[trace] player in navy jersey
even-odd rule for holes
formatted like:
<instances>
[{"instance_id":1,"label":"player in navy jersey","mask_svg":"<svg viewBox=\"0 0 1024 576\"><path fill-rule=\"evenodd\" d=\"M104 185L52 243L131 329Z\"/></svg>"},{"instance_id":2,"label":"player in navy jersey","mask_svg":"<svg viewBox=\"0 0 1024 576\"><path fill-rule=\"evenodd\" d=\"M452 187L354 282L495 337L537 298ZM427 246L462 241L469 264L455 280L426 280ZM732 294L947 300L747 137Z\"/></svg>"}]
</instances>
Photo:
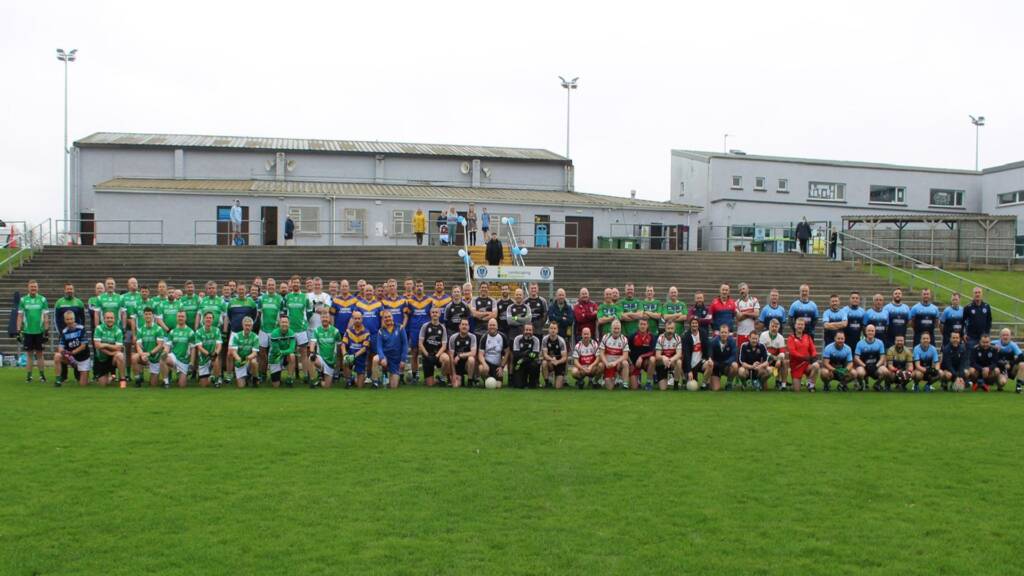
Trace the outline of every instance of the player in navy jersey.
<instances>
[{"instance_id":1,"label":"player in navy jersey","mask_svg":"<svg viewBox=\"0 0 1024 576\"><path fill-rule=\"evenodd\" d=\"M991 385L995 384L998 380L997 364L998 352L991 344L990 335L984 334L980 337L979 344L970 353L970 364L973 380L972 391L982 390L988 393Z\"/></svg>"},{"instance_id":2,"label":"player in navy jersey","mask_svg":"<svg viewBox=\"0 0 1024 576\"><path fill-rule=\"evenodd\" d=\"M969 355L966 347L962 340L962 332L951 332L948 341L944 339L940 365L940 375L943 390L948 390L952 387L955 390L964 388L971 377L971 371L969 365Z\"/></svg>"},{"instance_id":3,"label":"player in navy jersey","mask_svg":"<svg viewBox=\"0 0 1024 576\"><path fill-rule=\"evenodd\" d=\"M58 350L54 356L54 367L58 374L55 380L55 386L60 387L67 378L67 370L69 366L75 370L79 384L83 386L87 386L91 367L91 358L88 338L85 327L77 321L76 313L69 309L64 312L63 322L64 328L61 332Z\"/></svg>"},{"instance_id":4,"label":"player in navy jersey","mask_svg":"<svg viewBox=\"0 0 1024 576\"><path fill-rule=\"evenodd\" d=\"M847 324L844 330L847 345L855 348L861 338L863 330L865 309L861 305L861 297L859 292L854 291L849 294L849 304L843 308Z\"/></svg>"},{"instance_id":5,"label":"player in navy jersey","mask_svg":"<svg viewBox=\"0 0 1024 576\"><path fill-rule=\"evenodd\" d=\"M902 290L898 288L892 292L892 301L885 306L884 309L888 316L889 324L886 336L890 346L894 345L896 336L906 336L908 328L910 312L910 308L902 301Z\"/></svg>"},{"instance_id":6,"label":"player in navy jersey","mask_svg":"<svg viewBox=\"0 0 1024 576\"><path fill-rule=\"evenodd\" d=\"M813 338L816 324L819 317L818 307L814 301L810 299L810 287L806 284L800 285L800 295L798 299L791 304L788 315L789 317L791 329L795 328L795 324L798 319L803 319L804 323L805 333Z\"/></svg>"},{"instance_id":7,"label":"player in navy jersey","mask_svg":"<svg viewBox=\"0 0 1024 576\"><path fill-rule=\"evenodd\" d=\"M939 309L932 301L932 294L930 289L924 288L921 294L922 300L910 309L909 318L911 326L914 332L913 338L915 346L920 343L920 338L921 334L928 333L933 344L935 340L935 329L938 322L939 314Z\"/></svg>"}]
</instances>

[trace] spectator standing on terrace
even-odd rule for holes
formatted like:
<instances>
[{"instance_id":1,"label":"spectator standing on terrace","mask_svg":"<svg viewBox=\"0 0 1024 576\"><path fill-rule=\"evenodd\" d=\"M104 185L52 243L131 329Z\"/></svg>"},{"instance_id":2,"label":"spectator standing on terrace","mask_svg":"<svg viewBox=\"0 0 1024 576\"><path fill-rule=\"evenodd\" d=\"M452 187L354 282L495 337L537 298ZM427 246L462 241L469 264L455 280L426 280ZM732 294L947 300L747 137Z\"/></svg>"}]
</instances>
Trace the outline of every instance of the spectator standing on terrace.
<instances>
[{"instance_id":1,"label":"spectator standing on terrace","mask_svg":"<svg viewBox=\"0 0 1024 576\"><path fill-rule=\"evenodd\" d=\"M469 245L476 245L477 237L477 214L475 210L475 205L470 203L466 217L466 222L465 226Z\"/></svg>"},{"instance_id":2,"label":"spectator standing on terrace","mask_svg":"<svg viewBox=\"0 0 1024 576\"><path fill-rule=\"evenodd\" d=\"M492 266L500 265L503 255L503 249L502 244L498 238L497 233L493 232L489 241L487 242L485 252L485 258L488 264Z\"/></svg>"},{"instance_id":3,"label":"spectator standing on terrace","mask_svg":"<svg viewBox=\"0 0 1024 576\"><path fill-rule=\"evenodd\" d=\"M482 212L480 216L481 229L483 233L483 238L486 243L487 240L490 227L490 215L488 212L486 207L482 207Z\"/></svg>"},{"instance_id":4,"label":"spectator standing on terrace","mask_svg":"<svg viewBox=\"0 0 1024 576\"><path fill-rule=\"evenodd\" d=\"M240 236L242 220L242 211L239 200L235 200L229 214L231 231L231 244L234 245Z\"/></svg>"},{"instance_id":5,"label":"spectator standing on terrace","mask_svg":"<svg viewBox=\"0 0 1024 576\"><path fill-rule=\"evenodd\" d=\"M445 216L449 237L449 243L453 246L456 242L458 227L458 215L454 207L450 206Z\"/></svg>"},{"instance_id":6,"label":"spectator standing on terrace","mask_svg":"<svg viewBox=\"0 0 1024 576\"><path fill-rule=\"evenodd\" d=\"M798 242L801 255L808 253L808 243L811 236L811 229L807 221L806 216L804 216L801 222L797 224L795 231L795 236Z\"/></svg>"},{"instance_id":7,"label":"spectator standing on terrace","mask_svg":"<svg viewBox=\"0 0 1024 576\"><path fill-rule=\"evenodd\" d=\"M412 223L413 231L416 237L416 241L417 245L423 245L423 239L426 229L426 218L421 208L418 208L412 219Z\"/></svg>"},{"instance_id":8,"label":"spectator standing on terrace","mask_svg":"<svg viewBox=\"0 0 1024 576\"><path fill-rule=\"evenodd\" d=\"M284 235L285 245L294 245L294 232L295 226L293 221L290 216L286 216L284 227Z\"/></svg>"}]
</instances>

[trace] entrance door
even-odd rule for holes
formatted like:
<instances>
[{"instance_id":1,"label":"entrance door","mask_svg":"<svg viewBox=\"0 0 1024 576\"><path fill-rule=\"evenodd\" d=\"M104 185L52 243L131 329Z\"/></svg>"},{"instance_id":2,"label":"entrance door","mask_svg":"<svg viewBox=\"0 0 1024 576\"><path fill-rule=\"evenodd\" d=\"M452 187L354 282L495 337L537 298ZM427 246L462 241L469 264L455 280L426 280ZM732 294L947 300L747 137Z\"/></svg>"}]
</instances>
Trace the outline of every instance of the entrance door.
<instances>
[{"instance_id":1,"label":"entrance door","mask_svg":"<svg viewBox=\"0 0 1024 576\"><path fill-rule=\"evenodd\" d=\"M277 245L278 241L278 208L275 206L261 206L261 212L262 234L261 241L263 245Z\"/></svg>"},{"instance_id":2,"label":"entrance door","mask_svg":"<svg viewBox=\"0 0 1024 576\"><path fill-rule=\"evenodd\" d=\"M428 245L440 245L440 229L442 224L444 224L443 215L441 211L435 210L430 210L428 214L427 228L428 232Z\"/></svg>"},{"instance_id":3,"label":"entrance door","mask_svg":"<svg viewBox=\"0 0 1024 576\"><path fill-rule=\"evenodd\" d=\"M534 216L534 232L533 245L536 247L548 247L550 244L550 219L549 215L543 215L539 214Z\"/></svg>"},{"instance_id":4,"label":"entrance door","mask_svg":"<svg viewBox=\"0 0 1024 576\"><path fill-rule=\"evenodd\" d=\"M93 245L95 241L95 220L94 222L95 214L93 213L80 213L80 241L81 245Z\"/></svg>"},{"instance_id":5,"label":"entrance door","mask_svg":"<svg viewBox=\"0 0 1024 576\"><path fill-rule=\"evenodd\" d=\"M689 225L678 225L676 228L677 245L675 249L682 250L689 250Z\"/></svg>"},{"instance_id":6,"label":"entrance door","mask_svg":"<svg viewBox=\"0 0 1024 576\"><path fill-rule=\"evenodd\" d=\"M652 223L650 227L650 247L654 250L660 250L664 248L664 235L665 227L659 223Z\"/></svg>"},{"instance_id":7,"label":"entrance door","mask_svg":"<svg viewBox=\"0 0 1024 576\"><path fill-rule=\"evenodd\" d=\"M568 248L593 248L593 218L580 216L566 216L565 245Z\"/></svg>"},{"instance_id":8,"label":"entrance door","mask_svg":"<svg viewBox=\"0 0 1024 576\"><path fill-rule=\"evenodd\" d=\"M230 216L231 206L217 206L217 216L216 231L217 245L231 245L232 241L231 235ZM249 244L249 210L248 206L241 206L242 213L241 236L245 244Z\"/></svg>"}]
</instances>

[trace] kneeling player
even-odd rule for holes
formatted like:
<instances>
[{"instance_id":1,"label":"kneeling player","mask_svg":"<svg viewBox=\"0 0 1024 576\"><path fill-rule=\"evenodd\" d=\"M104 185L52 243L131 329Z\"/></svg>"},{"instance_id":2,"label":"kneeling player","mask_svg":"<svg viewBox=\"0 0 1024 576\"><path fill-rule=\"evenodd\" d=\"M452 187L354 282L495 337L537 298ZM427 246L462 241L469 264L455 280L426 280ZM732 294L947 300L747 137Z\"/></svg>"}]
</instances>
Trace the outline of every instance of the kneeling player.
<instances>
[{"instance_id":1,"label":"kneeling player","mask_svg":"<svg viewBox=\"0 0 1024 576\"><path fill-rule=\"evenodd\" d=\"M770 375L770 368L767 347L762 343L756 327L751 329L748 337L739 348L738 357L739 363L738 374L742 382L746 382L753 390L762 391L765 383Z\"/></svg>"},{"instance_id":2,"label":"kneeling player","mask_svg":"<svg viewBox=\"0 0 1024 576\"><path fill-rule=\"evenodd\" d=\"M649 381L654 379L655 334L652 334L649 328L649 320L641 317L638 321L638 329L629 340L630 376L630 388L634 390L638 389L642 383L643 375L647 373ZM650 382L644 387L649 390L653 388ZM649 291L653 293L653 288L648 287Z\"/></svg>"},{"instance_id":3,"label":"kneeling player","mask_svg":"<svg viewBox=\"0 0 1024 576\"><path fill-rule=\"evenodd\" d=\"M112 374L116 373L120 379L120 387L124 389L127 385L127 381L124 375L125 364L124 349L124 337L121 328L115 325L114 311L105 311L103 317L105 322L93 330L93 340L96 353L96 361L94 365L94 374L101 386L106 386Z\"/></svg>"},{"instance_id":4,"label":"kneeling player","mask_svg":"<svg viewBox=\"0 0 1024 576\"><path fill-rule=\"evenodd\" d=\"M166 347L165 364L167 368L168 377L165 377L164 384L165 389L170 386L169 379L170 374L176 374L179 387L183 388L187 386L187 382L194 354L194 330L187 325L186 312L182 310L177 313L175 326L169 333L165 339Z\"/></svg>"},{"instance_id":5,"label":"kneeling player","mask_svg":"<svg viewBox=\"0 0 1024 576\"><path fill-rule=\"evenodd\" d=\"M815 381L818 375L819 365L815 360L818 354L811 335L805 332L806 322L805 318L797 318L794 323L794 332L787 337L786 346L789 356L789 382L795 391L799 392L806 376L808 391L813 392L815 388Z\"/></svg>"},{"instance_id":6,"label":"kneeling player","mask_svg":"<svg viewBox=\"0 0 1024 576\"><path fill-rule=\"evenodd\" d=\"M971 378L972 372L969 366L969 355L966 347L963 343L960 332L953 331L949 335L949 341L943 347L940 369L940 376L944 390L962 390L966 388L968 382Z\"/></svg>"},{"instance_id":7,"label":"kneeling player","mask_svg":"<svg viewBox=\"0 0 1024 576\"><path fill-rule=\"evenodd\" d=\"M242 322L242 331L231 335L228 355L229 361L233 363L236 385L239 389L246 387L252 378L252 387L258 387L259 364L260 346L259 336L253 330L253 321L251 317L245 317Z\"/></svg>"},{"instance_id":8,"label":"kneeling player","mask_svg":"<svg viewBox=\"0 0 1024 576\"><path fill-rule=\"evenodd\" d=\"M363 388L366 378L367 356L369 354L370 336L362 321L362 312L354 309L345 334L342 338L342 350L344 359L343 370L348 381L345 386L355 386L359 388Z\"/></svg>"},{"instance_id":9,"label":"kneeling player","mask_svg":"<svg viewBox=\"0 0 1024 576\"><path fill-rule=\"evenodd\" d=\"M600 347L598 343L592 339L590 327L584 327L581 331L581 340L575 344L573 355L573 362L571 373L578 389L582 389L588 381L593 388L599 387L599 380L602 376L603 368L598 358Z\"/></svg>"},{"instance_id":10,"label":"kneeling player","mask_svg":"<svg viewBox=\"0 0 1024 576\"><path fill-rule=\"evenodd\" d=\"M512 372L510 380L512 388L537 388L541 363L540 358L541 343L539 339L534 336L532 324L527 323L522 326L523 333L515 337L512 344Z\"/></svg>"},{"instance_id":11,"label":"kneeling player","mask_svg":"<svg viewBox=\"0 0 1024 576\"><path fill-rule=\"evenodd\" d=\"M424 382L429 387L435 386L435 374L439 369L443 375L447 372L450 361L447 352L448 337L446 328L440 321L441 308L436 307L430 309L430 321L421 328L418 340L418 346L422 363Z\"/></svg>"},{"instance_id":12,"label":"kneeling player","mask_svg":"<svg viewBox=\"0 0 1024 576\"><path fill-rule=\"evenodd\" d=\"M998 358L998 352L991 344L991 340L989 334L983 334L979 343L971 353L970 362L973 379L972 391L982 390L988 392L991 386L998 382L999 373L997 364Z\"/></svg>"},{"instance_id":13,"label":"kneeling player","mask_svg":"<svg viewBox=\"0 0 1024 576\"><path fill-rule=\"evenodd\" d=\"M66 310L63 317L65 326L61 333L58 350L54 356L54 365L57 376L55 380L55 386L61 386L67 377L67 371L69 367L74 370L76 378L81 386L87 386L89 378L89 373L92 368L92 360L85 332L85 328L77 323L74 310Z\"/></svg>"},{"instance_id":14,"label":"kneeling player","mask_svg":"<svg viewBox=\"0 0 1024 576\"><path fill-rule=\"evenodd\" d=\"M708 356L711 345L709 339L700 329L700 317L692 316L689 321L690 330L682 339L683 366L686 373L690 379L697 381L698 377L703 374L704 380L701 388L706 390L710 381L714 364Z\"/></svg>"},{"instance_id":15,"label":"kneeling player","mask_svg":"<svg viewBox=\"0 0 1024 576\"><path fill-rule=\"evenodd\" d=\"M1002 391L1009 380L1013 378L1016 382L1016 393L1022 393L1022 375L1024 375L1024 364L1021 349L1012 339L1012 334L1009 328L1003 328L1000 333L1000 339L996 346L998 351L997 365L998 369L998 390Z\"/></svg>"},{"instance_id":16,"label":"kneeling player","mask_svg":"<svg viewBox=\"0 0 1024 576\"><path fill-rule=\"evenodd\" d=\"M463 317L458 323L458 332L449 338L448 346L451 356L451 367L450 374L452 388L459 388L462 384L465 377L467 386L473 386L477 351L476 336L469 331L469 320Z\"/></svg>"},{"instance_id":17,"label":"kneeling player","mask_svg":"<svg viewBox=\"0 0 1024 576\"><path fill-rule=\"evenodd\" d=\"M761 334L759 339L761 344L765 346L768 354L768 365L770 366L772 375L775 379L775 390L781 390L785 389L785 376L788 372L788 360L786 354L786 344L785 339L779 331L781 326L779 319L774 317L769 320L767 329Z\"/></svg>"},{"instance_id":18,"label":"kneeling player","mask_svg":"<svg viewBox=\"0 0 1024 576\"><path fill-rule=\"evenodd\" d=\"M478 371L481 378L493 377L500 382L503 382L509 359L510 344L505 335L498 331L498 321L494 318L487 320L487 331L480 336L478 343Z\"/></svg>"},{"instance_id":19,"label":"kneeling player","mask_svg":"<svg viewBox=\"0 0 1024 576\"><path fill-rule=\"evenodd\" d=\"M564 383L568 358L568 350L565 340L558 333L558 323L552 320L549 324L548 334L541 341L542 362L541 369L542 379L547 382L547 386L552 386L557 389L561 389Z\"/></svg>"},{"instance_id":20,"label":"kneeling player","mask_svg":"<svg viewBox=\"0 0 1024 576\"><path fill-rule=\"evenodd\" d=\"M290 320L287 316L283 316L279 319L278 326L270 333L270 346L268 354L268 361L271 383L274 388L278 388L282 382L281 372L287 369L291 371L291 377L285 379L285 386L291 387L297 374L296 347L296 333L290 329Z\"/></svg>"},{"instance_id":21,"label":"kneeling player","mask_svg":"<svg viewBox=\"0 0 1024 576\"><path fill-rule=\"evenodd\" d=\"M736 341L730 334L729 326L723 323L719 328L718 337L712 340L710 354L713 366L710 384L712 391L720 390L720 381L724 378L726 383L725 390L731 390L733 386L732 381L738 376L737 348Z\"/></svg>"},{"instance_id":22,"label":"kneeling player","mask_svg":"<svg viewBox=\"0 0 1024 576\"><path fill-rule=\"evenodd\" d=\"M854 356L851 348L845 344L845 333L839 330L834 336L833 342L826 346L822 355L822 366L820 373L824 391L829 393L832 380L838 381L837 391L848 391L848 384L855 378L854 368Z\"/></svg>"},{"instance_id":23,"label":"kneeling player","mask_svg":"<svg viewBox=\"0 0 1024 576\"><path fill-rule=\"evenodd\" d=\"M382 326L378 333L376 341L376 354L373 359L374 372L377 376L379 385L391 388L397 388L402 374L405 369L405 364L409 351L406 330L395 322L394 316L386 311L381 312ZM387 383L384 382L382 373L387 373Z\"/></svg>"},{"instance_id":24,"label":"kneeling player","mask_svg":"<svg viewBox=\"0 0 1024 576\"><path fill-rule=\"evenodd\" d=\"M682 366L681 339L675 333L675 322L670 321L665 324L665 332L658 337L655 347L654 365L655 369L655 379L660 390L666 390L670 387L678 389L678 380L682 378Z\"/></svg>"},{"instance_id":25,"label":"kneeling player","mask_svg":"<svg viewBox=\"0 0 1024 576\"><path fill-rule=\"evenodd\" d=\"M889 375L889 380L886 384L886 391L891 390L893 384L903 391L907 391L907 386L913 377L912 367L913 367L913 353L905 347L905 336L897 334L894 338L894 345L890 347L886 354L886 362L890 366Z\"/></svg>"},{"instance_id":26,"label":"kneeling player","mask_svg":"<svg viewBox=\"0 0 1024 576\"><path fill-rule=\"evenodd\" d=\"M317 371L317 378L311 383L311 387L331 388L335 373L335 367L342 338L340 332L335 326L331 314L321 314L320 325L313 330L310 341L311 351L311 366Z\"/></svg>"},{"instance_id":27,"label":"kneeling player","mask_svg":"<svg viewBox=\"0 0 1024 576\"><path fill-rule=\"evenodd\" d=\"M630 365L628 359L629 346L626 338L622 333L621 322L617 319L611 322L611 331L602 338L599 350L599 359L603 367L605 387L610 390L616 387L626 387L626 382L628 378Z\"/></svg>"},{"instance_id":28,"label":"kneeling player","mask_svg":"<svg viewBox=\"0 0 1024 576\"><path fill-rule=\"evenodd\" d=\"M939 357L937 349L931 345L931 334L927 332L922 332L919 338L920 343L914 347L913 355L914 365L914 383L913 388L915 392L920 389L926 392L932 392L934 382L939 379Z\"/></svg>"},{"instance_id":29,"label":"kneeling player","mask_svg":"<svg viewBox=\"0 0 1024 576\"><path fill-rule=\"evenodd\" d=\"M214 318L212 312L206 312L203 316L202 325L195 335L196 342L197 370L200 386L205 387L209 386L212 373L214 386L219 388L221 384L220 352L222 345L222 335L220 329L214 325Z\"/></svg>"},{"instance_id":30,"label":"kneeling player","mask_svg":"<svg viewBox=\"0 0 1024 576\"><path fill-rule=\"evenodd\" d=\"M152 308L146 307L143 312L144 323L137 327L135 338L135 351L133 355L133 365L137 367L136 378L136 384L141 385L143 374L148 372L150 386L157 386L161 374L164 368L162 358L164 351L165 332L155 321L154 313Z\"/></svg>"},{"instance_id":31,"label":"kneeling player","mask_svg":"<svg viewBox=\"0 0 1024 576\"><path fill-rule=\"evenodd\" d=\"M889 377L889 372L886 366L886 352L885 347L881 340L876 337L876 326L869 324L863 328L864 338L857 343L854 353L855 370L859 390L867 390L869 378L875 379L874 390L881 391L883 384Z\"/></svg>"}]
</instances>

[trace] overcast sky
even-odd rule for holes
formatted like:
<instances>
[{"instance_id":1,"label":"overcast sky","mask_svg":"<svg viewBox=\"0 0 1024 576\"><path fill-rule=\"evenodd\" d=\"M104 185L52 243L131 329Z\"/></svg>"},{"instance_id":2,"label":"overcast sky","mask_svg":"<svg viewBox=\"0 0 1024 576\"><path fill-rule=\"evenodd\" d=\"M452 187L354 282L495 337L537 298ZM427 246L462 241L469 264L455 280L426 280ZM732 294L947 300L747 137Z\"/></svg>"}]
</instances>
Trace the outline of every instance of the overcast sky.
<instances>
[{"instance_id":1,"label":"overcast sky","mask_svg":"<svg viewBox=\"0 0 1024 576\"><path fill-rule=\"evenodd\" d=\"M572 150L578 191L626 196L634 188L642 198L668 200L671 148L721 150L723 133L733 133L728 146L753 153L973 168L974 131L967 114L983 114L990 120L982 134L982 167L1024 159L1024 75L1021 66L1024 3L1018 2L623 2L379 2L42 2L14 0L0 19L0 61L4 75L0 140L4 218L37 220L61 214L62 72L55 48L79 49L79 60L71 65L70 140L98 131L193 133L541 147L565 153L565 95L557 75L580 76L580 88L573 93Z\"/></svg>"}]
</instances>

